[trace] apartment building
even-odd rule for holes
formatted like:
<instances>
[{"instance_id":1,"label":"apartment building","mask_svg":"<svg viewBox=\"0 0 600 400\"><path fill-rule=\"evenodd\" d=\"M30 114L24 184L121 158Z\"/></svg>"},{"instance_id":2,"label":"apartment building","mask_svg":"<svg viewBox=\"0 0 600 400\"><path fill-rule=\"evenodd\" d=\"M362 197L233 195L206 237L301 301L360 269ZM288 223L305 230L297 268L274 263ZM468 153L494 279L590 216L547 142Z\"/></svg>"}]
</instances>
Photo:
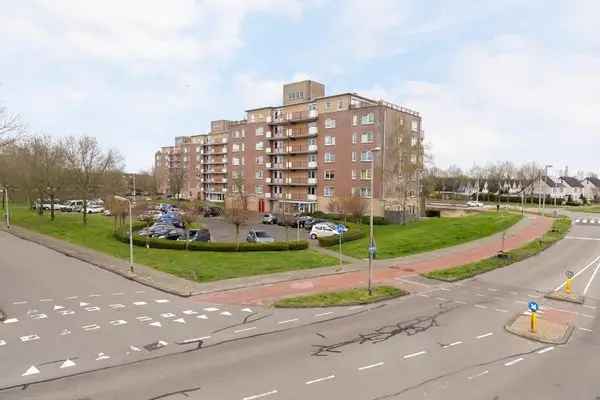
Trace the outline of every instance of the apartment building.
<instances>
[{"instance_id":1,"label":"apartment building","mask_svg":"<svg viewBox=\"0 0 600 400\"><path fill-rule=\"evenodd\" d=\"M261 212L295 212L329 211L336 199L353 196L369 199L374 196L376 215L383 215L384 209L417 211L419 202L419 180L423 167L423 134L421 117L418 112L380 100L373 100L355 93L325 94L325 86L318 82L308 80L284 85L282 106L267 106L246 111L246 118L240 121L220 120L212 121L209 133L175 138L175 145L161 148L155 155L155 165L162 191L182 197L227 203L227 199L242 194L246 197L249 209Z\"/></svg>"}]
</instances>

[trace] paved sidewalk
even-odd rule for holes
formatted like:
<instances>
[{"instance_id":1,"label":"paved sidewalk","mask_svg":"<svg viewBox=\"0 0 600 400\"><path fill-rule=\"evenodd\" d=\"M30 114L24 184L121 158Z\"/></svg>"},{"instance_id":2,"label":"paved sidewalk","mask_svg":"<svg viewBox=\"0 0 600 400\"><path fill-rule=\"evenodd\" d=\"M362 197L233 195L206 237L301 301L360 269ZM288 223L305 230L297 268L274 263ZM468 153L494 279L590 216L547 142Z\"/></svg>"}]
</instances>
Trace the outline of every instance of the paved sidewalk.
<instances>
[{"instance_id":1,"label":"paved sidewalk","mask_svg":"<svg viewBox=\"0 0 600 400\"><path fill-rule=\"evenodd\" d=\"M208 293L193 297L201 301L235 304L246 304L267 305L280 298L350 288L367 284L367 262L363 262L349 265L348 270L332 275L325 274L321 276L304 279L300 278L285 282L259 284L244 288ZM476 261L493 256L502 248L502 232L492 236L452 247L412 256L376 261L373 275L375 283L399 284L403 278L438 269L457 266ZM504 250L511 250L520 246L541 236L552 227L552 219L538 216L528 216L507 230L504 240Z\"/></svg>"}]
</instances>

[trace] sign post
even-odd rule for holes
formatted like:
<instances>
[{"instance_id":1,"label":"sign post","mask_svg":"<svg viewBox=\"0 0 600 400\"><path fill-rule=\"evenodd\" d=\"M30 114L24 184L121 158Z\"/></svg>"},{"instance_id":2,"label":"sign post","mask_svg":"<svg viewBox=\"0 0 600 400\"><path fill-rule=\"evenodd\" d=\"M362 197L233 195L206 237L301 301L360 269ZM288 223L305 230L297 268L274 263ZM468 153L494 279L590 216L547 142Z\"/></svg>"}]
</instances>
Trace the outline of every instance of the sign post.
<instances>
[{"instance_id":1,"label":"sign post","mask_svg":"<svg viewBox=\"0 0 600 400\"><path fill-rule=\"evenodd\" d=\"M537 312L539 308L539 305L534 301L529 301L528 306L529 309L531 313L530 326L530 330L532 333L536 333L537 327Z\"/></svg>"},{"instance_id":2,"label":"sign post","mask_svg":"<svg viewBox=\"0 0 600 400\"><path fill-rule=\"evenodd\" d=\"M342 254L342 244L343 230L342 225L339 225L339 223L336 227L336 231L338 235L339 243L339 270L343 269L342 268L343 263Z\"/></svg>"},{"instance_id":3,"label":"sign post","mask_svg":"<svg viewBox=\"0 0 600 400\"><path fill-rule=\"evenodd\" d=\"M574 273L571 271L569 270L565 272L565 274L567 279L566 280L564 288L565 288L565 293L567 294L571 294L572 288L572 280L574 276Z\"/></svg>"}]
</instances>

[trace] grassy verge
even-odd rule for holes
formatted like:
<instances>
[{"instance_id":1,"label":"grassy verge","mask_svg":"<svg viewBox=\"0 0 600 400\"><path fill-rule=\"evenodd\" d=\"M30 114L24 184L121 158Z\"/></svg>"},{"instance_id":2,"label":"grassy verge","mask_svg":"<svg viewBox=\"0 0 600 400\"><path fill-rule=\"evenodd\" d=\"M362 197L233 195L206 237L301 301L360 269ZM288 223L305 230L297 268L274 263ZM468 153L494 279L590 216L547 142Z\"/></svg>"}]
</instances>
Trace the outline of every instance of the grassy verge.
<instances>
[{"instance_id":1,"label":"grassy verge","mask_svg":"<svg viewBox=\"0 0 600 400\"><path fill-rule=\"evenodd\" d=\"M342 306L361 304L367 304L406 295L408 292L398 288L387 286L378 286L373 288L372 294L370 297L366 288L359 288L341 291L303 296L284 299L277 301L273 306L284 308L306 308L319 307Z\"/></svg>"},{"instance_id":2,"label":"grassy verge","mask_svg":"<svg viewBox=\"0 0 600 400\"><path fill-rule=\"evenodd\" d=\"M384 259L410 255L452 246L488 236L506 229L520 220L521 216L515 213L499 212L487 212L454 218L435 218L422 220L404 225L380 225L374 227L374 234L377 245L377 259ZM342 250L344 254L357 258L367 258L368 240L368 235L360 239L348 242L342 244Z\"/></svg>"},{"instance_id":3,"label":"grassy verge","mask_svg":"<svg viewBox=\"0 0 600 400\"><path fill-rule=\"evenodd\" d=\"M566 207L567 210L577 212L599 213L600 213L600 205L592 205L590 206L572 206Z\"/></svg>"},{"instance_id":4,"label":"grassy verge","mask_svg":"<svg viewBox=\"0 0 600 400\"><path fill-rule=\"evenodd\" d=\"M456 267L434 271L423 274L424 277L445 281L455 281L464 279L518 262L535 255L546 249L565 236L570 227L571 223L570 218L558 218L554 222L551 230L547 232L539 239L532 241L521 247L510 251L506 253L507 257L498 257L496 256L476 262Z\"/></svg>"},{"instance_id":5,"label":"grassy verge","mask_svg":"<svg viewBox=\"0 0 600 400\"><path fill-rule=\"evenodd\" d=\"M150 249L135 246L134 251L135 262L142 264L185 278L202 282L296 270L308 269L337 264L338 260L311 250L254 252L248 253L229 253L206 251L200 252L160 249ZM41 233L114 256L123 259L128 259L129 249L127 244L120 242L113 237L113 219L100 215L89 215L87 226L82 225L80 213L57 213L55 222L50 221L49 215L39 216L26 208L11 208L13 224Z\"/></svg>"}]
</instances>

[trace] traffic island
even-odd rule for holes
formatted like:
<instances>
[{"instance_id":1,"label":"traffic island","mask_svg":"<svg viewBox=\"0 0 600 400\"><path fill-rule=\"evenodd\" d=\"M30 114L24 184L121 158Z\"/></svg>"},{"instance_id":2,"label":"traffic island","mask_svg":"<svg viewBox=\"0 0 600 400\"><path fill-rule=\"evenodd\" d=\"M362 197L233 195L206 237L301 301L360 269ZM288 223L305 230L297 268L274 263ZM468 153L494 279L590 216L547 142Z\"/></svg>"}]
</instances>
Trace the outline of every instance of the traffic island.
<instances>
[{"instance_id":1,"label":"traffic island","mask_svg":"<svg viewBox=\"0 0 600 400\"><path fill-rule=\"evenodd\" d=\"M567 293L563 291L552 291L554 292L547 293L544 297L553 300L564 301L579 304L583 304L585 299L584 300L584 296L581 296L574 293Z\"/></svg>"},{"instance_id":2,"label":"traffic island","mask_svg":"<svg viewBox=\"0 0 600 400\"><path fill-rule=\"evenodd\" d=\"M544 343L551 344L566 344L574 328L572 324L551 321L540 316L537 316L537 320L535 332L531 332L531 316L526 314L519 314L514 317L505 325L505 329L509 332L518 336Z\"/></svg>"},{"instance_id":3,"label":"traffic island","mask_svg":"<svg viewBox=\"0 0 600 400\"><path fill-rule=\"evenodd\" d=\"M6 315L2 309L0 309L0 322L2 322L6 319Z\"/></svg>"}]
</instances>

